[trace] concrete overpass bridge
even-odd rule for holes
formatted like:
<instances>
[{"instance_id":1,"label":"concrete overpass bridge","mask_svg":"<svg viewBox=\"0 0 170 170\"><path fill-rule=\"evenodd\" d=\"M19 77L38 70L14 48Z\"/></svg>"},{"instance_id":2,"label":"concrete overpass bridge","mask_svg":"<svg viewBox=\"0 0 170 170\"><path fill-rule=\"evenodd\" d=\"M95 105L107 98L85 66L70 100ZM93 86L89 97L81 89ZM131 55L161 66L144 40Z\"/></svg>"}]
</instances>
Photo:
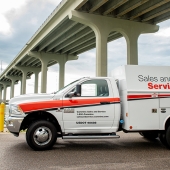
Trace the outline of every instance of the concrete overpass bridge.
<instances>
[{"instance_id":1,"label":"concrete overpass bridge","mask_svg":"<svg viewBox=\"0 0 170 170\"><path fill-rule=\"evenodd\" d=\"M62 0L62 1L27 43L0 76L0 98L2 98L2 90L3 88L3 100L6 101L6 87L11 86L10 98L14 97L14 86L16 82L21 81L21 94L26 94L26 80L33 74L35 74L35 85L34 92L38 93L38 75L41 71L41 91L42 93L46 92L47 78L47 68L55 64L59 64L59 88L64 87L65 63L71 60L77 60L79 54L80 54L96 47L96 76L107 76L107 43L123 36L125 37L127 45L127 64L138 64L138 49L137 41L140 34L157 32L159 28L156 24L166 20L170 18L170 0L94 0Z\"/></svg>"}]
</instances>

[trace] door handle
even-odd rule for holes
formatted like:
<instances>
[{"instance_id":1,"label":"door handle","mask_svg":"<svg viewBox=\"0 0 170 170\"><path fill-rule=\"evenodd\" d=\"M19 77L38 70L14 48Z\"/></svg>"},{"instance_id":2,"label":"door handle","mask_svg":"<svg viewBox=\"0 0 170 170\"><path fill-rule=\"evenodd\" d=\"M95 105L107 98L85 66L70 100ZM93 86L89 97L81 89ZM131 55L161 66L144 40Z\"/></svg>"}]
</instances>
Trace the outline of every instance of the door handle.
<instances>
[{"instance_id":1,"label":"door handle","mask_svg":"<svg viewBox=\"0 0 170 170\"><path fill-rule=\"evenodd\" d=\"M105 101L101 102L103 101L99 102L102 104L110 104L110 102Z\"/></svg>"}]
</instances>

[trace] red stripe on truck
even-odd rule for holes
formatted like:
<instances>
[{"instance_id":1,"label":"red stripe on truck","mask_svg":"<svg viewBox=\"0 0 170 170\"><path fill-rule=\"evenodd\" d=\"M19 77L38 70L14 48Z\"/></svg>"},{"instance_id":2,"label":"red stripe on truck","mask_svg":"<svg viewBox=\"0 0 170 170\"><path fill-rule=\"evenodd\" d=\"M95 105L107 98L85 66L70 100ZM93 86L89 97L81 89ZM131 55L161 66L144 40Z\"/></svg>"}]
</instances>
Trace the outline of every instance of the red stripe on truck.
<instances>
[{"instance_id":1,"label":"red stripe on truck","mask_svg":"<svg viewBox=\"0 0 170 170\"><path fill-rule=\"evenodd\" d=\"M159 94L158 97L170 97L170 94Z\"/></svg>"},{"instance_id":2,"label":"red stripe on truck","mask_svg":"<svg viewBox=\"0 0 170 170\"><path fill-rule=\"evenodd\" d=\"M137 99L135 100L140 99L144 99L159 98L163 98L170 97L170 94L161 94L154 93L150 94L146 94L142 95L143 94L138 95L140 94L134 95L135 94L131 95L127 95L127 99L130 100L131 100L135 99L133 100Z\"/></svg>"},{"instance_id":3,"label":"red stripe on truck","mask_svg":"<svg viewBox=\"0 0 170 170\"><path fill-rule=\"evenodd\" d=\"M54 100L46 101L30 102L19 104L20 108L24 111L22 112L28 112L42 110L52 109L64 107L72 107L90 105L101 104L101 102L105 102L116 103L120 102L120 98L101 98L85 99L71 98L73 99L63 100Z\"/></svg>"},{"instance_id":4,"label":"red stripe on truck","mask_svg":"<svg viewBox=\"0 0 170 170\"><path fill-rule=\"evenodd\" d=\"M74 101L74 99L67 100L63 100L63 107L79 106L89 105L100 104L102 104L99 102L108 102L113 103L120 102L120 98L97 98L93 99L95 98L91 99L77 99L77 97Z\"/></svg>"},{"instance_id":5,"label":"red stripe on truck","mask_svg":"<svg viewBox=\"0 0 170 170\"><path fill-rule=\"evenodd\" d=\"M62 100L48 100L50 101L45 101L31 102L23 103L19 104L20 108L24 111L22 112L27 112L40 110L49 109L55 108L62 107Z\"/></svg>"},{"instance_id":6,"label":"red stripe on truck","mask_svg":"<svg viewBox=\"0 0 170 170\"><path fill-rule=\"evenodd\" d=\"M147 98L151 98L152 95L128 95L127 98L130 99L140 99Z\"/></svg>"}]
</instances>

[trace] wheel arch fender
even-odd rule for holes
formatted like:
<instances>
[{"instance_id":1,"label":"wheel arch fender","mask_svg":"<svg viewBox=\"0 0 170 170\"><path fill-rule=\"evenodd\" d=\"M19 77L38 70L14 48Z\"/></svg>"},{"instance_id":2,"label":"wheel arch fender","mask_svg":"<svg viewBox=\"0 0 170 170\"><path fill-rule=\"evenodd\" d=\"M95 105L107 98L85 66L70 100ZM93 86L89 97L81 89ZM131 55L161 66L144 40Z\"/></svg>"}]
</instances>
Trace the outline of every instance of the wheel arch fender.
<instances>
[{"instance_id":1,"label":"wheel arch fender","mask_svg":"<svg viewBox=\"0 0 170 170\"><path fill-rule=\"evenodd\" d=\"M164 124L163 128L164 126L164 130L167 130L168 126L170 126L170 116L169 116L165 119Z\"/></svg>"},{"instance_id":2,"label":"wheel arch fender","mask_svg":"<svg viewBox=\"0 0 170 170\"><path fill-rule=\"evenodd\" d=\"M62 133L61 125L60 124L56 117L54 115L47 111L33 111L35 112L31 112L26 115L28 116L26 116L21 124L20 130L24 130L28 128L31 124L39 120L46 120L52 123L53 123L57 130L57 132L61 132Z\"/></svg>"}]
</instances>

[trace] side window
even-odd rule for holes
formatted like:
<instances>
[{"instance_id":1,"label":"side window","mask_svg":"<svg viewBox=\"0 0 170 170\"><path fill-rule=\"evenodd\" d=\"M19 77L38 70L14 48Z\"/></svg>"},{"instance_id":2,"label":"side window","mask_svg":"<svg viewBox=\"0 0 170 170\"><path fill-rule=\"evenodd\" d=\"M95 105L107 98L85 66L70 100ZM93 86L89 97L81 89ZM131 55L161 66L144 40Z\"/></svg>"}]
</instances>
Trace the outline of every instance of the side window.
<instances>
[{"instance_id":1,"label":"side window","mask_svg":"<svg viewBox=\"0 0 170 170\"><path fill-rule=\"evenodd\" d=\"M92 96L94 97L97 96L95 97L100 96L109 96L109 91L107 81L103 79L92 79L94 80L89 80L85 82L84 81L81 85L82 90L81 88L81 96Z\"/></svg>"}]
</instances>

